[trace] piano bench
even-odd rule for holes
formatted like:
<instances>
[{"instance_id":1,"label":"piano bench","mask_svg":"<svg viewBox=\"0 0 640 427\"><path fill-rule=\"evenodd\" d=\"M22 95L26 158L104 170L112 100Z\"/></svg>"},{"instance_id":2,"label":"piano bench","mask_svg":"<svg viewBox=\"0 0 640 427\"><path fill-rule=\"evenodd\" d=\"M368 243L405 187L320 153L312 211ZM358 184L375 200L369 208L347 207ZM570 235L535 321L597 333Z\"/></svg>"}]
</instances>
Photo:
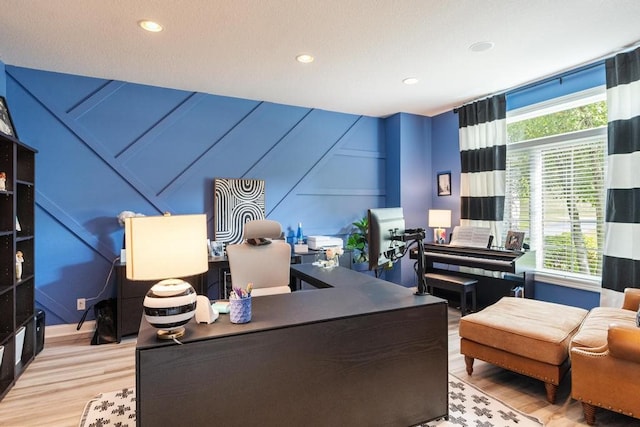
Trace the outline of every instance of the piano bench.
<instances>
[{"instance_id":1,"label":"piano bench","mask_svg":"<svg viewBox=\"0 0 640 427\"><path fill-rule=\"evenodd\" d=\"M477 280L465 277L445 274L433 273L426 273L425 275L427 290L431 294L433 288L457 292L460 294L460 308L462 316L476 311L476 288ZM471 293L471 308L467 310L467 295Z\"/></svg>"}]
</instances>

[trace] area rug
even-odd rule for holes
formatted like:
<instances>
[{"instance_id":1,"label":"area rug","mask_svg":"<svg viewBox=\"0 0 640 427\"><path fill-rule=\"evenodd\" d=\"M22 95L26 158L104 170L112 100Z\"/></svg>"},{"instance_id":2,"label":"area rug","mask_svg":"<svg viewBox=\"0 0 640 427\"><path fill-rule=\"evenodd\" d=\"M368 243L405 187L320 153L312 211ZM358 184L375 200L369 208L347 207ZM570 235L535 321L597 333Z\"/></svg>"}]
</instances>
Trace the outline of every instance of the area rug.
<instances>
[{"instance_id":1,"label":"area rug","mask_svg":"<svg viewBox=\"0 0 640 427\"><path fill-rule=\"evenodd\" d=\"M543 425L540 421L513 408L488 395L474 386L454 376L449 373L449 393L448 397L449 413L448 420L435 421L423 425L422 427L451 427L455 426L476 427L530 427L538 427Z\"/></svg>"},{"instance_id":2,"label":"area rug","mask_svg":"<svg viewBox=\"0 0 640 427\"><path fill-rule=\"evenodd\" d=\"M450 374L449 379L449 419L431 422L423 425L423 427L452 427L456 426L475 427L538 427L542 425L538 420L519 411L489 396L474 386L465 382ZM84 427L102 427L107 426L132 427L136 425L136 404L134 388L127 388L120 390L101 394L86 404L79 426Z\"/></svg>"},{"instance_id":3,"label":"area rug","mask_svg":"<svg viewBox=\"0 0 640 427\"><path fill-rule=\"evenodd\" d=\"M105 426L132 427L136 427L136 397L134 388L124 388L124 389L107 393L102 393L87 403L83 412L79 425L81 427L101 427Z\"/></svg>"}]
</instances>

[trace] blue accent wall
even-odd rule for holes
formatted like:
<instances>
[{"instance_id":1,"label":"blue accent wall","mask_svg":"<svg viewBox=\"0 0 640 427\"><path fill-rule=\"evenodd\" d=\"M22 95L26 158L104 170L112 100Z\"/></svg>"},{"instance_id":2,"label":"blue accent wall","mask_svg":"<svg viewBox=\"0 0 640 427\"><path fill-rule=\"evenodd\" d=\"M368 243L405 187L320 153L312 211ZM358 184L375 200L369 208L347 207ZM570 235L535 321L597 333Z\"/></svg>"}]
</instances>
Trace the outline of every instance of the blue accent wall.
<instances>
[{"instance_id":1,"label":"blue accent wall","mask_svg":"<svg viewBox=\"0 0 640 427\"><path fill-rule=\"evenodd\" d=\"M400 146L401 150L399 174L401 178L401 184L398 191L400 195L400 204L403 208L405 220L406 228L427 228L427 214L430 204L430 197L433 185L431 156L432 150L432 141L431 137L432 125L431 118L402 113L401 115ZM416 262L406 255L401 261L401 283L407 286L417 286L417 277L413 266Z\"/></svg>"},{"instance_id":2,"label":"blue accent wall","mask_svg":"<svg viewBox=\"0 0 640 427\"><path fill-rule=\"evenodd\" d=\"M5 96L6 94L6 79L5 66L4 62L0 61L0 96Z\"/></svg>"},{"instance_id":3,"label":"blue accent wall","mask_svg":"<svg viewBox=\"0 0 640 427\"><path fill-rule=\"evenodd\" d=\"M106 279L122 245L123 232L115 217L125 209L152 216L167 211L177 214L206 212L212 237L213 181L215 177L264 179L266 184L266 217L279 221L290 234L301 221L306 235L326 234L347 237L352 223L365 215L368 208L388 206L389 188L393 188L393 201L406 203L405 214L411 219L425 216L430 184L426 173L430 147L430 118L402 114L402 126L396 126L395 118L384 119L306 108L43 71L7 65L4 76L15 126L22 140L39 150L37 157L36 191L36 303L47 312L47 324L76 323L82 313L76 310L76 298L97 298L88 303L115 296L115 278ZM387 170L389 145L394 156L399 144L409 144L399 152L403 160ZM395 199L402 186L403 199Z\"/></svg>"},{"instance_id":4,"label":"blue accent wall","mask_svg":"<svg viewBox=\"0 0 640 427\"><path fill-rule=\"evenodd\" d=\"M387 143L387 156L384 168L386 177L385 189L387 196L387 207L398 207L401 203L401 196L400 192L401 180L400 174L401 164L401 151L400 147L401 141L401 114L396 114L386 118L385 136Z\"/></svg>"},{"instance_id":5,"label":"blue accent wall","mask_svg":"<svg viewBox=\"0 0 640 427\"><path fill-rule=\"evenodd\" d=\"M398 113L386 119L387 157L386 167L387 183L387 207L403 207L406 228L426 228L427 220L426 215L430 202L430 193L432 186L431 162L432 142L431 134L432 128L431 118L403 113ZM385 272L385 278L395 283L400 283L406 286L416 286L417 282L413 264L416 262L407 256L394 266L393 271Z\"/></svg>"},{"instance_id":6,"label":"blue accent wall","mask_svg":"<svg viewBox=\"0 0 640 427\"><path fill-rule=\"evenodd\" d=\"M459 225L460 211L460 178L461 168L459 147L458 124L458 115L451 111L436 116L432 118L433 126L432 137L433 141L432 160L433 168L431 188L431 196L432 208L437 209L448 209L452 211L452 225ZM451 172L451 196L438 196L436 189L436 178L437 174L443 172Z\"/></svg>"},{"instance_id":7,"label":"blue accent wall","mask_svg":"<svg viewBox=\"0 0 640 427\"><path fill-rule=\"evenodd\" d=\"M573 306L583 308L589 310L600 305L600 293L590 291L536 281L535 286L535 293L534 298L538 300Z\"/></svg>"},{"instance_id":8,"label":"blue accent wall","mask_svg":"<svg viewBox=\"0 0 640 427\"><path fill-rule=\"evenodd\" d=\"M431 133L432 129L432 118L401 113L400 143L398 144L401 150L400 157L400 168L398 172L401 182L396 192L400 194L400 206L404 208L406 228L413 228L424 227L427 222L427 215L433 184L431 159L432 147Z\"/></svg>"},{"instance_id":9,"label":"blue accent wall","mask_svg":"<svg viewBox=\"0 0 640 427\"><path fill-rule=\"evenodd\" d=\"M604 62L601 62L576 69L555 77L550 78L540 82L514 90L507 94L507 111L523 107L541 102L558 97L581 91L606 84Z\"/></svg>"}]
</instances>

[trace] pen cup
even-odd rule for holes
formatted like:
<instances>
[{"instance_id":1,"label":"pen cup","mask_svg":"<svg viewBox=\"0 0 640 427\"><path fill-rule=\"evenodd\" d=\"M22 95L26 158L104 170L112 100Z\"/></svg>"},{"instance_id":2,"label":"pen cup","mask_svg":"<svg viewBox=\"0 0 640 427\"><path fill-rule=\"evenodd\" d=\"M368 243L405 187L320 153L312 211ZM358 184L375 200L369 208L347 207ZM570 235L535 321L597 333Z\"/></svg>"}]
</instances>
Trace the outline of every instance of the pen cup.
<instances>
[{"instance_id":1,"label":"pen cup","mask_svg":"<svg viewBox=\"0 0 640 427\"><path fill-rule=\"evenodd\" d=\"M247 323L251 321L251 296L244 298L229 298L229 310L230 322L238 324L243 323Z\"/></svg>"}]
</instances>

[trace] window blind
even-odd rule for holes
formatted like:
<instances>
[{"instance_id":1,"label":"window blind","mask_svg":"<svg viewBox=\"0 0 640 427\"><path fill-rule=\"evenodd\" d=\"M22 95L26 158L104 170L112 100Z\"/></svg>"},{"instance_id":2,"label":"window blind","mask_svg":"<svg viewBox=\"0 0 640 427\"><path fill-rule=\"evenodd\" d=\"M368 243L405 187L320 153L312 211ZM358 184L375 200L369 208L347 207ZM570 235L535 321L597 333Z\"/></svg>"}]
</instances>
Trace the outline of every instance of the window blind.
<instances>
[{"instance_id":1,"label":"window blind","mask_svg":"<svg viewBox=\"0 0 640 427\"><path fill-rule=\"evenodd\" d=\"M588 131L575 132L508 145L507 152L505 211L505 230L522 230L529 236L531 248L537 248L538 268L544 270L556 270L588 276L600 276L601 270L604 224L597 218L603 218L605 200L604 177L605 171L606 129L592 129Z\"/></svg>"}]
</instances>

